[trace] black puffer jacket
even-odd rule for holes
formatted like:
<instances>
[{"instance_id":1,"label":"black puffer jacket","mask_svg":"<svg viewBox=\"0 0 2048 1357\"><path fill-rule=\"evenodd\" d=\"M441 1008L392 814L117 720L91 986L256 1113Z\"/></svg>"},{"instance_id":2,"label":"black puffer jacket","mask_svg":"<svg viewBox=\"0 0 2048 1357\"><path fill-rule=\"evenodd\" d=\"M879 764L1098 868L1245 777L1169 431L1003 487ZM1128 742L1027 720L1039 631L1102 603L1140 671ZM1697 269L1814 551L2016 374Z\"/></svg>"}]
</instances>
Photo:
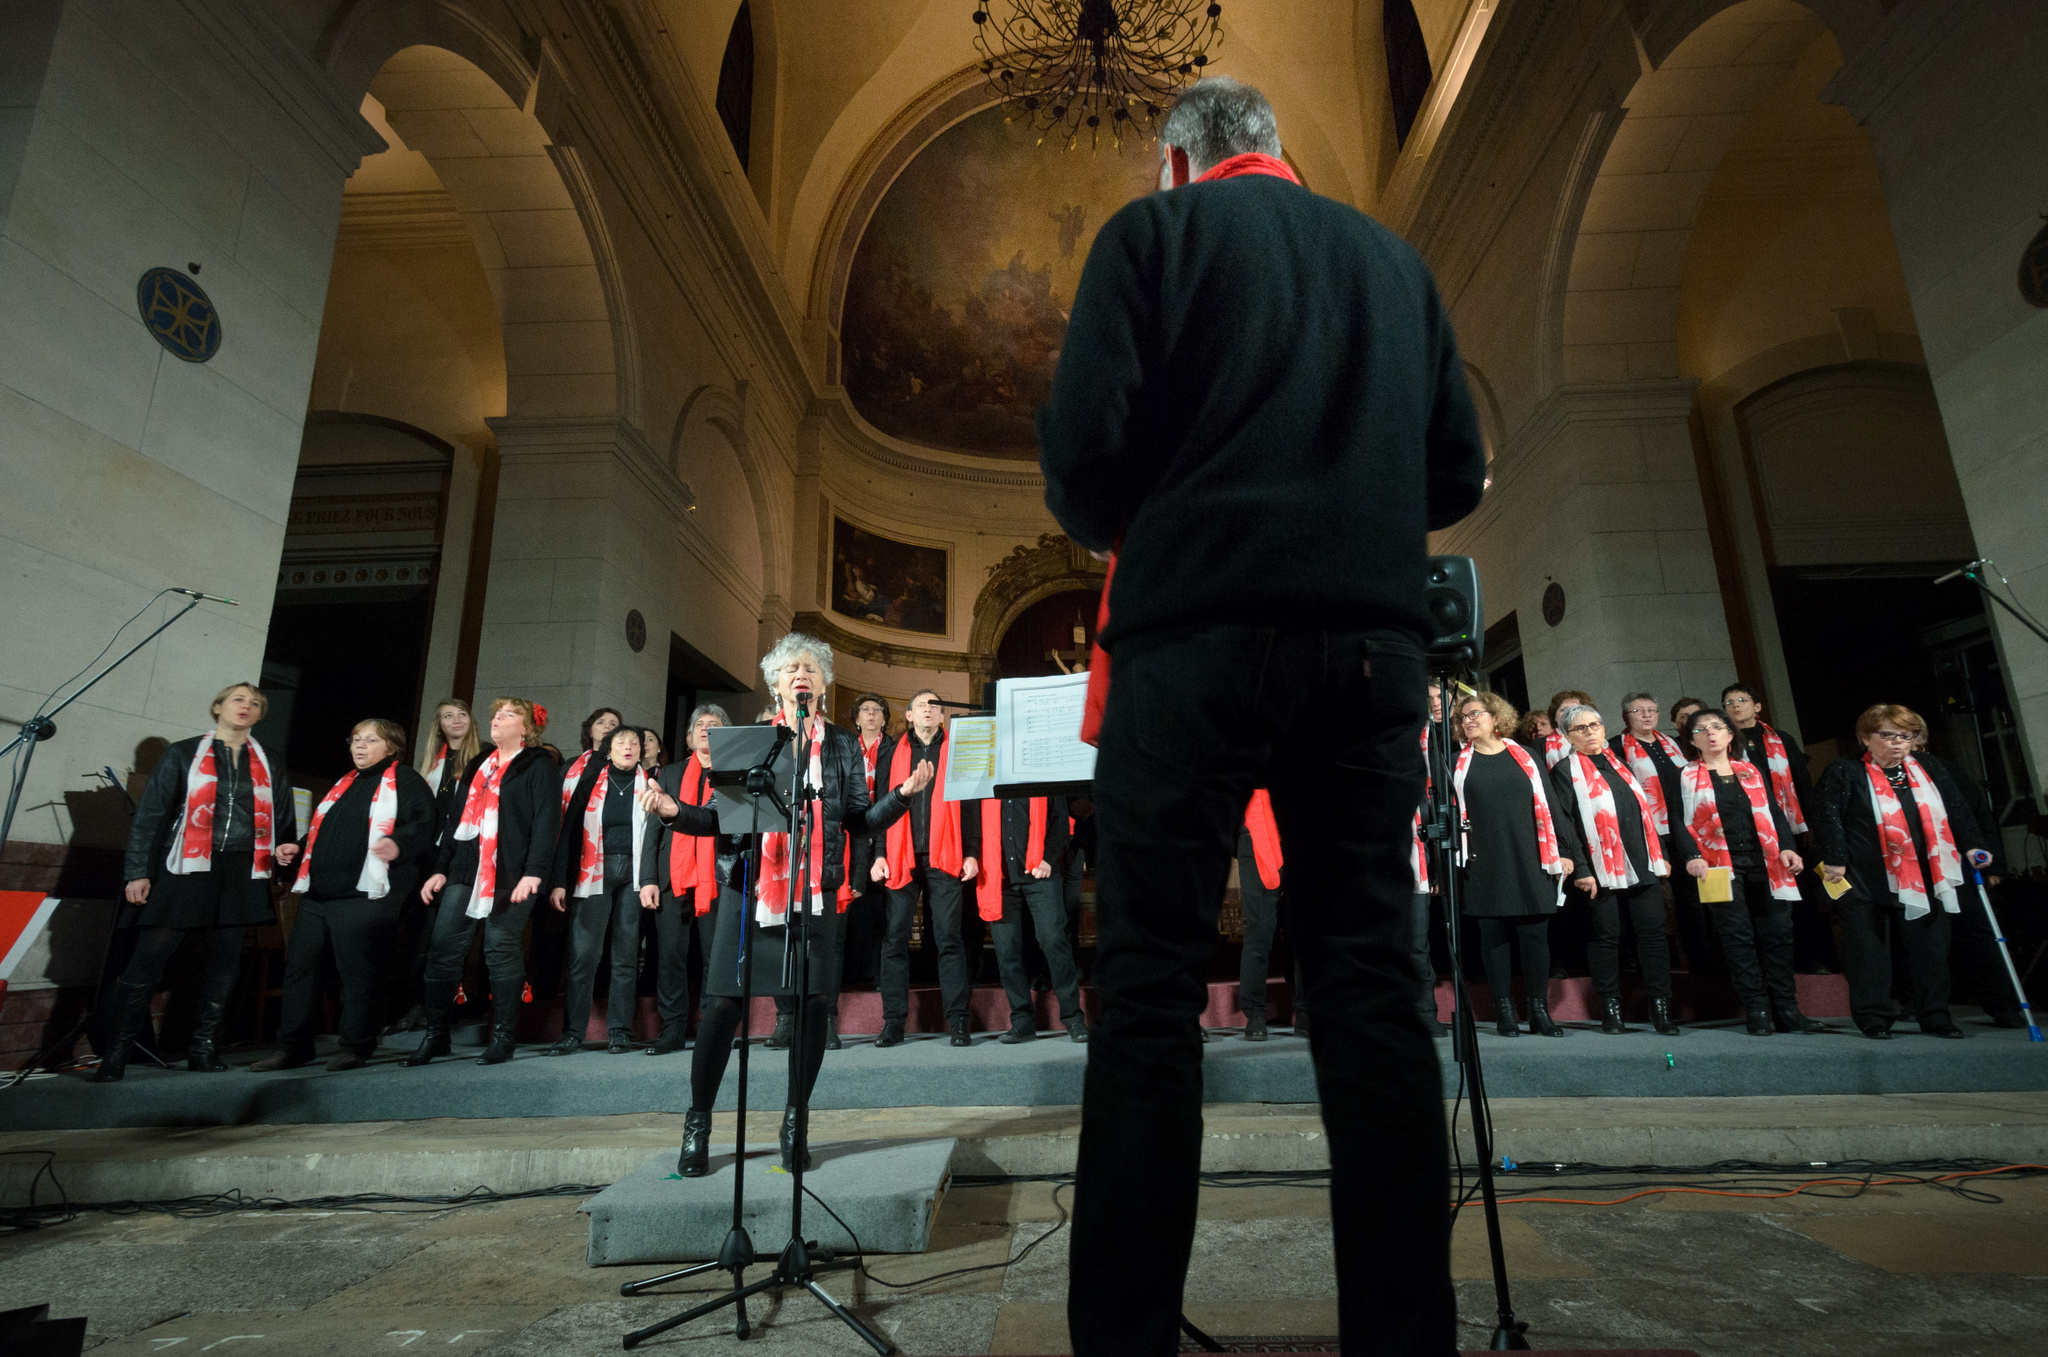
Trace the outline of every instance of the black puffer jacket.
<instances>
[{"instance_id":1,"label":"black puffer jacket","mask_svg":"<svg viewBox=\"0 0 2048 1357\"><path fill-rule=\"evenodd\" d=\"M541 879L543 892L560 883L552 880L556 836L561 817L560 779L553 762L538 748L526 748L513 758L500 783L497 836L498 902L507 902L518 879L531 875ZM487 747L464 770L450 816L441 826L436 871L458 885L474 884L479 839L459 840L455 837L473 778L493 751Z\"/></svg>"}]
</instances>

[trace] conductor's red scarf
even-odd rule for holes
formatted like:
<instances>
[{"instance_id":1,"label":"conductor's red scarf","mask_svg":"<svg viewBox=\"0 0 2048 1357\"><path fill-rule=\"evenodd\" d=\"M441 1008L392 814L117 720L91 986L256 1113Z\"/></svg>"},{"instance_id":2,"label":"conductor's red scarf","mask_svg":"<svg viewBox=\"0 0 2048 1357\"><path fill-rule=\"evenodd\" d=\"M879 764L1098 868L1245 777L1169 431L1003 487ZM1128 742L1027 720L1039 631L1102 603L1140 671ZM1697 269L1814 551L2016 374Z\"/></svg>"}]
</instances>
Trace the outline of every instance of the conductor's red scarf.
<instances>
[{"instance_id":1,"label":"conductor's red scarf","mask_svg":"<svg viewBox=\"0 0 2048 1357\"><path fill-rule=\"evenodd\" d=\"M1091 645L1089 676L1081 735L1082 740L1091 745L1097 744L1107 705L1110 681L1110 658L1098 639L1110 620L1110 592L1123 542L1119 537L1110 556L1098 611L1095 641ZM1267 175L1300 185L1300 179L1286 162L1276 157L1254 152L1227 158L1198 177L1193 183L1210 182L1251 175Z\"/></svg>"}]
</instances>

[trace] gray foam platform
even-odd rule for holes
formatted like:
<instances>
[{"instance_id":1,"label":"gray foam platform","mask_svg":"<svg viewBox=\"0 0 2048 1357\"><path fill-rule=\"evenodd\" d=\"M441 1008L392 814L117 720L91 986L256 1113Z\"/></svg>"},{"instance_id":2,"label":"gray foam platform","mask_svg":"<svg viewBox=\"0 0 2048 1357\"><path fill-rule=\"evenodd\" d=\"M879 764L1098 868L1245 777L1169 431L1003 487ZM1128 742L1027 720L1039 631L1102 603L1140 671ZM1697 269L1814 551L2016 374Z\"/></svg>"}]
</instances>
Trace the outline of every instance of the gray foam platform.
<instances>
[{"instance_id":1,"label":"gray foam platform","mask_svg":"<svg viewBox=\"0 0 2048 1357\"><path fill-rule=\"evenodd\" d=\"M803 1214L804 1237L834 1249L916 1254L926 1248L931 1224L950 1178L955 1141L951 1138L900 1143L840 1142L813 1145L813 1168L805 1174L805 1187L851 1227L851 1235L807 1197ZM578 1208L590 1217L587 1262L592 1266L633 1263L684 1262L715 1259L731 1228L735 1165L731 1149L712 1153L710 1174L693 1180L675 1177L676 1153L664 1150ZM744 1225L758 1254L771 1260L789 1239L792 1177L779 1168L779 1157L772 1147L750 1150L746 1164Z\"/></svg>"}]
</instances>

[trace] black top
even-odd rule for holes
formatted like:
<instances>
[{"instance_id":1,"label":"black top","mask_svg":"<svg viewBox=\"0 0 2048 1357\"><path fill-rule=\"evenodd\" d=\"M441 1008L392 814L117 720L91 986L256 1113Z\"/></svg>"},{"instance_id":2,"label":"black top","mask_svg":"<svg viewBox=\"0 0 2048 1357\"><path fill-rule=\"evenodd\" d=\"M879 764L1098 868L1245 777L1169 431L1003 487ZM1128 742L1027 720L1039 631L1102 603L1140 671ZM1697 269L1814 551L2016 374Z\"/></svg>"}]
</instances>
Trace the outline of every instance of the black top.
<instances>
[{"instance_id":1,"label":"black top","mask_svg":"<svg viewBox=\"0 0 2048 1357\"><path fill-rule=\"evenodd\" d=\"M1573 880L1596 877L1593 827L1580 820L1578 802L1570 776L1575 750L1549 770L1554 806L1563 812L1556 817L1562 854L1574 860ZM1640 882L1658 880L1649 864L1644 821L1634 790L1608 760L1596 758L1590 760L1603 776L1611 790L1622 847ZM1667 862L1672 872L1683 871L1686 863L1699 855L1690 835L1680 822L1682 813L1673 820Z\"/></svg>"},{"instance_id":2,"label":"black top","mask_svg":"<svg viewBox=\"0 0 2048 1357\"><path fill-rule=\"evenodd\" d=\"M1013 884L1026 879L1030 821L1030 798L1006 798L999 801L1004 880ZM1048 801L1043 860L1058 867L1070 843L1067 797L1051 796ZM975 858L983 870L990 870L990 845L982 840L982 801L968 801L961 804L963 856Z\"/></svg>"},{"instance_id":3,"label":"black top","mask_svg":"<svg viewBox=\"0 0 2048 1357\"><path fill-rule=\"evenodd\" d=\"M1281 179L1256 174L1150 194L1120 209L1100 230L1081 275L1050 397L1036 418L1049 509L1072 539L1093 550L1121 546L1104 643L1183 623L1244 623L1338 630L1390 626L1421 636L1432 630L1422 603L1426 532L1455 524L1479 504L1486 467L1482 440L1450 324L1429 271L1413 248L1361 212Z\"/></svg>"},{"instance_id":4,"label":"black top","mask_svg":"<svg viewBox=\"0 0 2048 1357\"><path fill-rule=\"evenodd\" d=\"M609 777L606 782L606 797L600 814L603 833L602 851L607 856L631 855L634 851L632 829L634 801L633 792L634 781L630 769L625 775Z\"/></svg>"},{"instance_id":5,"label":"black top","mask_svg":"<svg viewBox=\"0 0 2048 1357\"><path fill-rule=\"evenodd\" d=\"M1464 783L1463 813L1467 822L1465 878L1461 909L1466 916L1507 917L1554 913L1558 907L1558 879L1542 871L1534 805L1535 788L1506 748L1490 755L1474 750ZM1562 849L1567 833L1556 798L1545 791L1559 835L1561 853L1577 862L1575 855Z\"/></svg>"},{"instance_id":6,"label":"black top","mask_svg":"<svg viewBox=\"0 0 2048 1357\"><path fill-rule=\"evenodd\" d=\"M876 858L885 854L884 833L877 831L852 837L852 856L848 865L849 877L857 890L866 890L871 884L869 873ZM895 741L886 734L880 737L874 779L875 787L887 783ZM857 754L861 753L857 730L855 736ZM874 786L870 786L871 800L874 793Z\"/></svg>"},{"instance_id":7,"label":"black top","mask_svg":"<svg viewBox=\"0 0 2048 1357\"><path fill-rule=\"evenodd\" d=\"M1814 790L1807 756L1802 748L1778 731L1784 747L1792 784L1801 808L1801 818L1807 822L1809 830L1813 829L1814 817L1813 801ZM1775 805L1777 798L1772 788L1765 737L1768 723L1760 721L1748 728L1734 730L1737 740L1730 756L1751 762L1763 775L1766 789Z\"/></svg>"},{"instance_id":8,"label":"black top","mask_svg":"<svg viewBox=\"0 0 2048 1357\"><path fill-rule=\"evenodd\" d=\"M946 733L942 725L928 744L918 738L914 729L908 728L893 740L886 742L877 762L877 785L887 782L891 775L898 743L907 743L912 751L911 765L906 775L914 774L919 764L935 764L945 745ZM906 799L911 823L913 849L921 859L928 855L930 818L933 799L940 791L935 768L934 779L923 791ZM853 737L856 761L861 761L857 737ZM966 823L963 805L963 834ZM864 784L864 762L862 772Z\"/></svg>"},{"instance_id":9,"label":"black top","mask_svg":"<svg viewBox=\"0 0 2048 1357\"><path fill-rule=\"evenodd\" d=\"M369 818L377 787L393 760L388 759L360 772L323 817L312 855L308 897L319 900L364 899L358 884L369 849ZM399 857L389 865L389 891L384 899L405 899L420 881L422 861L434 845L439 821L431 787L415 769L400 763L395 773L396 817L391 836L400 848Z\"/></svg>"},{"instance_id":10,"label":"black top","mask_svg":"<svg viewBox=\"0 0 2048 1357\"><path fill-rule=\"evenodd\" d=\"M657 817L650 843L652 850L642 857L640 884L657 884L666 895L672 893L671 863L674 835L687 832L676 822L660 821ZM707 776L700 780L698 798L694 803L683 801L683 778L695 754L662 767L656 779L660 788L680 804L709 808L716 792ZM718 883L738 886L739 855L744 844L739 837L719 835L717 839L715 874Z\"/></svg>"},{"instance_id":11,"label":"black top","mask_svg":"<svg viewBox=\"0 0 2048 1357\"><path fill-rule=\"evenodd\" d=\"M247 745L232 757L225 743L210 736L194 736L170 744L151 772L134 815L124 861L124 880L154 879L164 871L170 837L183 810L188 775L202 740L213 739L216 773L213 849L217 852L250 852L254 846L254 790ZM294 795L282 769L270 766L272 782L273 848L298 839Z\"/></svg>"},{"instance_id":12,"label":"black top","mask_svg":"<svg viewBox=\"0 0 2048 1357\"><path fill-rule=\"evenodd\" d=\"M503 772L500 783L497 829L497 876L500 883L495 903L507 902L518 880L527 876L540 877L544 890L562 882L552 879L557 831L562 815L557 767L537 746L522 749ZM480 838L456 839L460 816L477 772L494 751L486 747L465 767L454 802L454 812L440 827L436 869L455 885L471 885L475 882Z\"/></svg>"},{"instance_id":13,"label":"black top","mask_svg":"<svg viewBox=\"0 0 2048 1357\"><path fill-rule=\"evenodd\" d=\"M1717 810L1733 867L1741 871L1766 869L1761 845L1756 833L1754 815L1748 794L1734 775L1711 773ZM1794 848L1794 834L1781 808L1767 790L1765 801L1771 815L1780 851Z\"/></svg>"},{"instance_id":14,"label":"black top","mask_svg":"<svg viewBox=\"0 0 2048 1357\"><path fill-rule=\"evenodd\" d=\"M1639 742L1654 766L1664 798L1664 802L1674 826L1683 818L1682 806L1681 763L1672 759L1661 743L1654 739ZM1624 750L1623 741L1627 731L1610 738L1608 743L1614 754L1633 770L1633 766Z\"/></svg>"},{"instance_id":15,"label":"black top","mask_svg":"<svg viewBox=\"0 0 2048 1357\"><path fill-rule=\"evenodd\" d=\"M1984 841L1981 846L1991 853L1992 859L1989 865L1981 869L1985 875L2003 877L2010 874L1998 825L1998 817L1988 792L1980 782L1954 765L1950 765L1925 751L1913 755L1931 770L1937 763L1961 792Z\"/></svg>"},{"instance_id":16,"label":"black top","mask_svg":"<svg viewBox=\"0 0 2048 1357\"><path fill-rule=\"evenodd\" d=\"M1897 907L1900 902L1888 887L1864 757L1838 759L1825 768L1815 793L1815 808L1809 822L1823 863L1844 866L1851 888L1849 897ZM1989 848L1967 797L1943 762L1914 755L1926 770L1948 814L1951 832L1960 853ZM1911 788L1903 784L1902 777L1893 784L1922 866L1923 880L1929 879L1924 837Z\"/></svg>"},{"instance_id":17,"label":"black top","mask_svg":"<svg viewBox=\"0 0 2048 1357\"><path fill-rule=\"evenodd\" d=\"M573 889L581 865L583 820L599 775L609 767L611 775L606 778L605 804L600 808L601 854L604 858L630 857L635 851L632 835L634 768L622 771L593 757L579 776L560 821L555 848L551 886ZM652 858L663 841L659 826L651 816L647 823L643 858ZM644 859L640 865L640 885L648 878L649 865ZM607 877L607 887L626 882L613 882Z\"/></svg>"}]
</instances>

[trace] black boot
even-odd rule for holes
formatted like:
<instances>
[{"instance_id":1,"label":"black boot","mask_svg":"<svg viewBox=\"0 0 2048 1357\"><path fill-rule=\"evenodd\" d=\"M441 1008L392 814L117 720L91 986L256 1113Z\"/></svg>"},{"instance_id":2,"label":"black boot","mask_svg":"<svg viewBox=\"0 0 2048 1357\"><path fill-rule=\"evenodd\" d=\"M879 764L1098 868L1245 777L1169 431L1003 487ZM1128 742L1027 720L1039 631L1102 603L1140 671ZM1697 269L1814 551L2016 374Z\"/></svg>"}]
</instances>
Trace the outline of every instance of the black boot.
<instances>
[{"instance_id":1,"label":"black boot","mask_svg":"<svg viewBox=\"0 0 2048 1357\"><path fill-rule=\"evenodd\" d=\"M1605 998L1600 1001L1601 1008L1602 1032L1608 1034L1624 1034L1630 1030L1624 1022L1619 998Z\"/></svg>"},{"instance_id":2,"label":"black boot","mask_svg":"<svg viewBox=\"0 0 2048 1357\"><path fill-rule=\"evenodd\" d=\"M838 1020L835 1016L828 1016L825 1045L825 1049L829 1051L837 1051L843 1049L838 1027Z\"/></svg>"},{"instance_id":3,"label":"black boot","mask_svg":"<svg viewBox=\"0 0 2048 1357\"><path fill-rule=\"evenodd\" d=\"M1803 1014L1794 1003L1773 1005L1773 1015L1777 1031L1785 1033L1816 1033L1828 1030L1828 1024L1820 1020Z\"/></svg>"},{"instance_id":4,"label":"black boot","mask_svg":"<svg viewBox=\"0 0 2048 1357\"><path fill-rule=\"evenodd\" d=\"M647 1055L662 1055L676 1052L684 1049L686 1042L685 1027L680 1023L664 1026L658 1038L647 1050Z\"/></svg>"},{"instance_id":5,"label":"black boot","mask_svg":"<svg viewBox=\"0 0 2048 1357\"><path fill-rule=\"evenodd\" d=\"M954 1047L968 1047L972 1045L968 1018L954 1018L949 1021L949 1044Z\"/></svg>"},{"instance_id":6,"label":"black boot","mask_svg":"<svg viewBox=\"0 0 2048 1357\"><path fill-rule=\"evenodd\" d=\"M148 984L134 984L123 981L115 986L116 1016L113 1035L92 1078L92 1082L115 1082L124 1078L126 1065L136 1041L147 1023L155 986Z\"/></svg>"},{"instance_id":7,"label":"black boot","mask_svg":"<svg viewBox=\"0 0 2048 1357\"><path fill-rule=\"evenodd\" d=\"M799 1109L793 1104L786 1107L780 1131L779 1142L783 1169L787 1171L794 1170L793 1151ZM813 1161L807 1143L803 1165L806 1172L813 1167Z\"/></svg>"},{"instance_id":8,"label":"black boot","mask_svg":"<svg viewBox=\"0 0 2048 1357\"><path fill-rule=\"evenodd\" d=\"M230 1067L216 1052L217 1039L234 986L239 976L236 970L220 975L208 975L203 984L197 1017L187 1049L187 1069L196 1072L224 1072Z\"/></svg>"},{"instance_id":9,"label":"black boot","mask_svg":"<svg viewBox=\"0 0 2048 1357\"><path fill-rule=\"evenodd\" d=\"M451 1052L451 1042L448 1022L443 1019L436 1017L428 1020L424 1035L417 1049L406 1058L404 1063L410 1067L424 1066L437 1056L448 1056Z\"/></svg>"},{"instance_id":10,"label":"black boot","mask_svg":"<svg viewBox=\"0 0 2048 1357\"><path fill-rule=\"evenodd\" d=\"M1084 1014L1077 1014L1072 1017L1066 1019L1064 1025L1071 1041L1077 1044L1086 1044L1089 1039L1089 1031Z\"/></svg>"},{"instance_id":11,"label":"black boot","mask_svg":"<svg viewBox=\"0 0 2048 1357\"><path fill-rule=\"evenodd\" d=\"M1671 1013L1671 1000L1667 998L1651 999L1650 1008L1651 1022L1655 1031L1661 1036L1674 1036L1682 1034Z\"/></svg>"},{"instance_id":12,"label":"black boot","mask_svg":"<svg viewBox=\"0 0 2048 1357\"><path fill-rule=\"evenodd\" d=\"M1503 1037L1517 1037L1521 1034L1512 999L1500 1004L1497 1009L1496 1032Z\"/></svg>"},{"instance_id":13,"label":"black boot","mask_svg":"<svg viewBox=\"0 0 2048 1357\"><path fill-rule=\"evenodd\" d=\"M1746 1033L1753 1036L1769 1036L1774 1034L1775 1030L1771 1017L1762 1004L1747 1007L1746 1018Z\"/></svg>"},{"instance_id":14,"label":"black boot","mask_svg":"<svg viewBox=\"0 0 2048 1357\"><path fill-rule=\"evenodd\" d=\"M873 1044L879 1048L893 1047L902 1044L905 1038L905 1024L902 1020L889 1019L884 1022L882 1029Z\"/></svg>"},{"instance_id":15,"label":"black boot","mask_svg":"<svg viewBox=\"0 0 2048 1357\"><path fill-rule=\"evenodd\" d=\"M517 1045L515 1034L517 1013L500 1016L494 1013L492 1039L482 1055L475 1063L492 1066L513 1059Z\"/></svg>"},{"instance_id":16,"label":"black boot","mask_svg":"<svg viewBox=\"0 0 2048 1357\"><path fill-rule=\"evenodd\" d=\"M998 1040L999 1044L1018 1044L1036 1040L1038 1035L1033 1020L1028 1017L1013 1018L1010 1028Z\"/></svg>"},{"instance_id":17,"label":"black boot","mask_svg":"<svg viewBox=\"0 0 2048 1357\"><path fill-rule=\"evenodd\" d=\"M765 1048L779 1050L788 1049L791 1044L793 1035L793 1014L778 1014L774 1029L764 1043Z\"/></svg>"},{"instance_id":18,"label":"black boot","mask_svg":"<svg viewBox=\"0 0 2048 1357\"><path fill-rule=\"evenodd\" d=\"M1267 1015L1262 1011L1246 1015L1245 1040L1253 1042L1266 1042L1269 1038Z\"/></svg>"},{"instance_id":19,"label":"black boot","mask_svg":"<svg viewBox=\"0 0 2048 1357\"><path fill-rule=\"evenodd\" d=\"M693 1110L686 1111L683 1136L678 1163L678 1176L689 1178L705 1176L708 1172L709 1141L712 1127L712 1114L708 1111Z\"/></svg>"},{"instance_id":20,"label":"black boot","mask_svg":"<svg viewBox=\"0 0 2048 1357\"><path fill-rule=\"evenodd\" d=\"M1551 1018L1545 1001L1532 999L1528 1002L1530 1027L1534 1033L1548 1037L1563 1037L1567 1032Z\"/></svg>"}]
</instances>

